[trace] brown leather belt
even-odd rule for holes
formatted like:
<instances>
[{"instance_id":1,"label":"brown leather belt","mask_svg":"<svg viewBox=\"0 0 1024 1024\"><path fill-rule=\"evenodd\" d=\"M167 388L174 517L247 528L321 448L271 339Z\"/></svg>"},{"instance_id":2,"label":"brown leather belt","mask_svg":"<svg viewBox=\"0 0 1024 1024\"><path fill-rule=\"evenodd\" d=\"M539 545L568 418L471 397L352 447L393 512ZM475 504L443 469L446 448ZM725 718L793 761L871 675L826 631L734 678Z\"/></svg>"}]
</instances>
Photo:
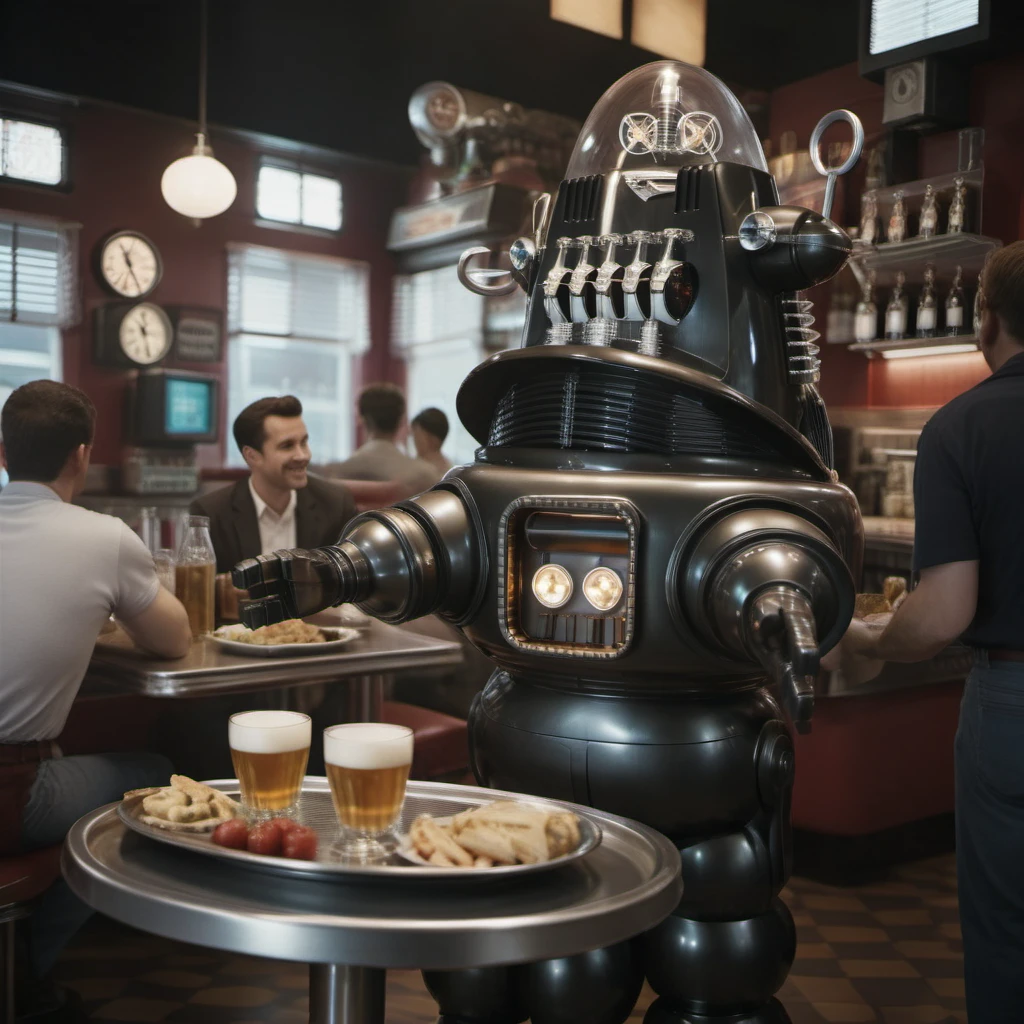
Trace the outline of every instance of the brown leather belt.
<instances>
[{"instance_id":1,"label":"brown leather belt","mask_svg":"<svg viewBox=\"0 0 1024 1024\"><path fill-rule=\"evenodd\" d=\"M62 756L62 752L56 741L51 740L11 744L0 744L0 764L14 764L30 762L37 762Z\"/></svg>"}]
</instances>

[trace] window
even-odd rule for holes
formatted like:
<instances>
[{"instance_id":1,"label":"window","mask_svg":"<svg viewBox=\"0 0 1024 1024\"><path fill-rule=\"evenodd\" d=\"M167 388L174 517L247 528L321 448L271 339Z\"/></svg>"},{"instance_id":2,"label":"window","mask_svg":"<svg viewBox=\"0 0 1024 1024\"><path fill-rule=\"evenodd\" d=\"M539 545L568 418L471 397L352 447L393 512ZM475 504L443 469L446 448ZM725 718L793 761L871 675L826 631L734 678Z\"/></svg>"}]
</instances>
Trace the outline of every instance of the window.
<instances>
[{"instance_id":1,"label":"window","mask_svg":"<svg viewBox=\"0 0 1024 1024\"><path fill-rule=\"evenodd\" d=\"M518 344L521 339L526 309L526 295L517 289L510 296L485 298L470 292L460 283L453 265L395 278L393 307L393 341L406 360L406 391L409 419L426 407L436 407L444 411L449 421L449 435L443 447L445 455L456 464L472 461L477 444L456 415L456 397L461 384L470 371L494 350Z\"/></svg>"},{"instance_id":2,"label":"window","mask_svg":"<svg viewBox=\"0 0 1024 1024\"><path fill-rule=\"evenodd\" d=\"M297 254L258 247L240 247L229 251L228 329L229 333L229 423L249 403L268 395L295 394L302 402L315 464L347 458L353 447L354 398L352 386L352 360L369 348L369 268L365 263ZM241 466L245 463L233 443L228 446L228 465Z\"/></svg>"},{"instance_id":3,"label":"window","mask_svg":"<svg viewBox=\"0 0 1024 1024\"><path fill-rule=\"evenodd\" d=\"M256 206L258 216L265 219L339 232L342 224L342 194L340 181L333 178L267 163L263 163L258 169Z\"/></svg>"},{"instance_id":4,"label":"window","mask_svg":"<svg viewBox=\"0 0 1024 1024\"><path fill-rule=\"evenodd\" d=\"M62 132L54 126L25 121L0 118L0 177L49 186L58 186L64 184L65 172L65 146Z\"/></svg>"},{"instance_id":5,"label":"window","mask_svg":"<svg viewBox=\"0 0 1024 1024\"><path fill-rule=\"evenodd\" d=\"M878 54L975 26L979 21L979 0L872 0L870 30L870 54Z\"/></svg>"}]
</instances>

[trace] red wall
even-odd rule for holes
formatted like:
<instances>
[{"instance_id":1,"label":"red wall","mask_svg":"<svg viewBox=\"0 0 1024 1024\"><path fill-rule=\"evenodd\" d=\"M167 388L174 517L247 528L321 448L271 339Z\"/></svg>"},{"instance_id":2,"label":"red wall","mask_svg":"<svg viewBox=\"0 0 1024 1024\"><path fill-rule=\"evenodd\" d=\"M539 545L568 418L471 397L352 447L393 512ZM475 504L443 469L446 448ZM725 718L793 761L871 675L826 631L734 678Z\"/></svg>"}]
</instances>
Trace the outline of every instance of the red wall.
<instances>
[{"instance_id":1,"label":"red wall","mask_svg":"<svg viewBox=\"0 0 1024 1024\"><path fill-rule=\"evenodd\" d=\"M1024 181L1020 172L1024 162L1024 64L1012 57L978 64L972 71L971 100L971 124L985 128L985 176L982 231L1007 243L1024 236ZM989 373L980 354L895 360L869 359L840 345L822 345L822 392L831 406L865 408L938 407L984 378ZM857 112L864 124L868 147L882 135L882 87L860 77L855 63L783 87L771 93L770 136L776 144L784 130L795 130L799 146L806 146L814 126L822 114L841 106ZM919 147L919 177L947 172L956 166L957 132L922 137ZM857 221L865 168L863 159L850 176L846 217L849 224ZM824 322L829 290L827 285L810 292L820 324Z\"/></svg>"},{"instance_id":2,"label":"red wall","mask_svg":"<svg viewBox=\"0 0 1024 1024\"><path fill-rule=\"evenodd\" d=\"M150 298L158 304L226 308L228 243L248 243L302 252L366 260L370 265L372 347L362 361L361 378L401 380L404 368L389 355L392 262L385 246L390 212L403 201L407 176L400 168L339 159L337 165L326 164L324 169L342 179L345 225L338 236L260 226L255 223L255 176L259 149L235 137L211 136L216 156L230 168L238 184L238 196L228 212L199 224L172 211L161 198L161 173L172 160L188 153L194 141L186 124L141 112L84 102L63 119L69 126L71 190L65 194L38 188L0 185L0 209L44 215L81 224L80 240L81 324L64 331L64 380L83 388L97 405L99 416L93 459L98 464L118 464L122 445L121 416L127 373L96 366L93 361L93 318L96 307L115 299L97 280L93 260L98 243L114 229L133 228L148 236L161 252L164 269L162 280ZM170 364L219 374L226 397L226 364ZM200 448L200 463L215 466L223 457L223 445Z\"/></svg>"}]
</instances>

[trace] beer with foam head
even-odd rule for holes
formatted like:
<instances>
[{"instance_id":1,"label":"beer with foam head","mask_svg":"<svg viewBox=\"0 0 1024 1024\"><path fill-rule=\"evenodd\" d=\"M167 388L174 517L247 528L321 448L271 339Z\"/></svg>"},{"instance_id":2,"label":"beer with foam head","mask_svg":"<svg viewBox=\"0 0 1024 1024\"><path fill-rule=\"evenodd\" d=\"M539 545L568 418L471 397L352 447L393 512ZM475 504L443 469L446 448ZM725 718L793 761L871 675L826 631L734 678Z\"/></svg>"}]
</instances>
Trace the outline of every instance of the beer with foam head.
<instances>
[{"instance_id":1,"label":"beer with foam head","mask_svg":"<svg viewBox=\"0 0 1024 1024\"><path fill-rule=\"evenodd\" d=\"M324 757L334 805L340 823L347 828L368 835L386 832L394 826L400 814L413 755L413 732L404 726L373 723L354 723L330 727L324 732Z\"/></svg>"},{"instance_id":2,"label":"beer with foam head","mask_svg":"<svg viewBox=\"0 0 1024 1024\"><path fill-rule=\"evenodd\" d=\"M229 721L229 742L234 768L240 784L243 805L248 813L258 815L293 810L298 800L307 765L311 736L311 722L308 716L294 712L280 711L255 711L232 715Z\"/></svg>"}]
</instances>

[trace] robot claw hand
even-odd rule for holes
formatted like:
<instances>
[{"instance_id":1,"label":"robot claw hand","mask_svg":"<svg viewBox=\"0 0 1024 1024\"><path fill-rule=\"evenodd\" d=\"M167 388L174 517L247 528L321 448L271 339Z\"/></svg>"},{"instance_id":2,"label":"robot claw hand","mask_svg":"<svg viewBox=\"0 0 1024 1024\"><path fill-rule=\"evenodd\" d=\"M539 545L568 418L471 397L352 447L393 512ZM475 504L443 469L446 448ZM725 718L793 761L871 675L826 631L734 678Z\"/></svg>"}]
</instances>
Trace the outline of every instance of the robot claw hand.
<instances>
[{"instance_id":1,"label":"robot claw hand","mask_svg":"<svg viewBox=\"0 0 1024 1024\"><path fill-rule=\"evenodd\" d=\"M339 601L338 593L341 588L341 578L336 560L328 553L333 549L321 548L310 550L278 550L272 554L244 560L233 568L232 577L235 587L248 592L248 598L240 600L239 611L242 622L251 629L311 614Z\"/></svg>"}]
</instances>

